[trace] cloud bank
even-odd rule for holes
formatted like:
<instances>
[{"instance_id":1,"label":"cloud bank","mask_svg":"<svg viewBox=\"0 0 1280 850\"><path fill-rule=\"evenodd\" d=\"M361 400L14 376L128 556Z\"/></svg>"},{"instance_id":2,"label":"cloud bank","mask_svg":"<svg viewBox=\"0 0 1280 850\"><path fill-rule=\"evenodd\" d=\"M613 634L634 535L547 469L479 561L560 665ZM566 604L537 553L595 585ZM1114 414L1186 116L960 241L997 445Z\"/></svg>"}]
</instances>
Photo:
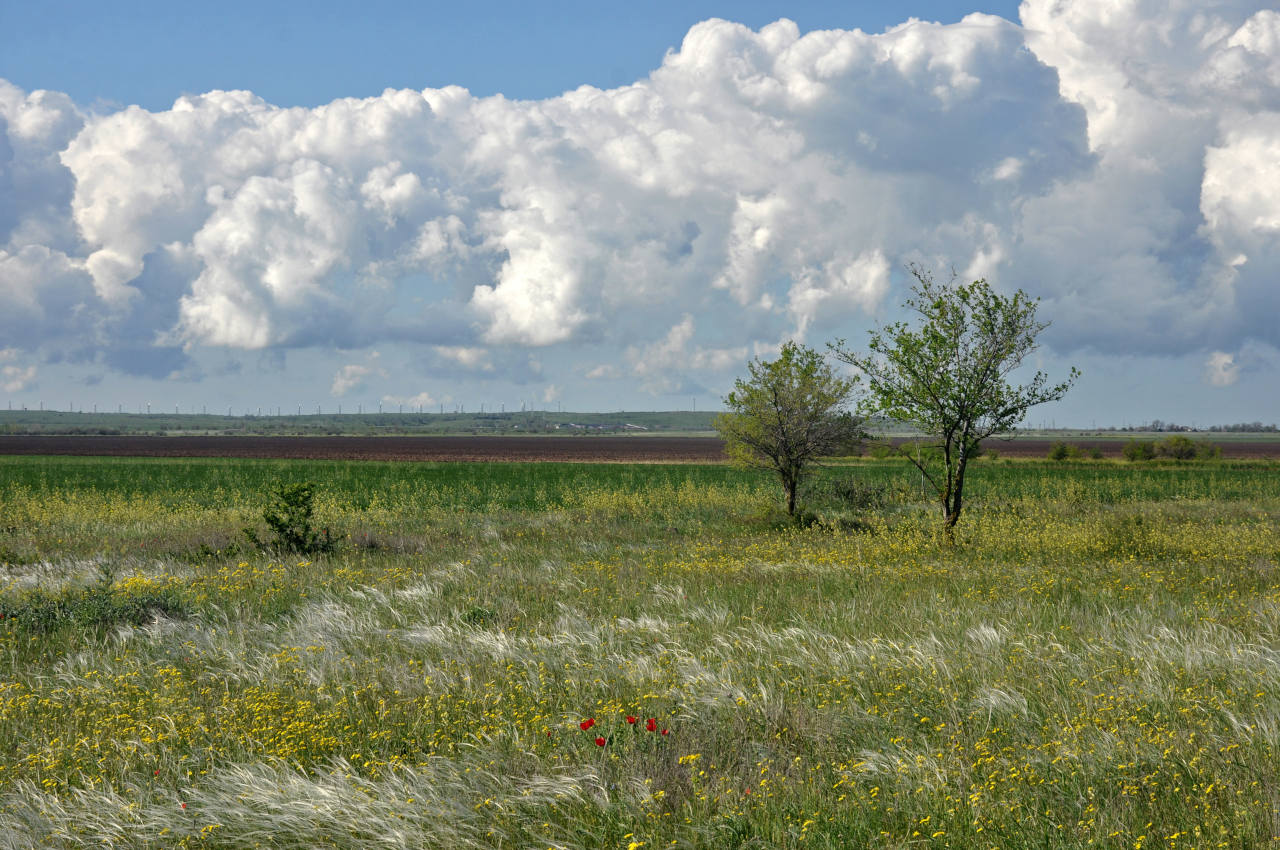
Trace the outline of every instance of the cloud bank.
<instances>
[{"instance_id":1,"label":"cloud bank","mask_svg":"<svg viewBox=\"0 0 1280 850\"><path fill-rule=\"evenodd\" d=\"M359 350L386 343L421 345L420 372L442 370L469 380L541 375L538 351L592 349L617 355L550 380L627 380L652 393L683 392L741 369L743 359L793 337L817 342L861 328L897 301L903 262L941 263L1044 298L1053 350L1201 356L1211 385L1234 382L1239 351L1274 351L1280 338L1280 14L1257 2L1026 0L1019 25L979 13L949 27L913 20L882 33L799 30L785 19L757 31L720 19L697 24L648 78L611 91L585 87L539 102L476 97L459 88L396 91L309 108L278 108L243 90L181 97L169 111L93 114L56 92L25 92L0 80L0 323L10 384L31 382L40 359L78 360L136 376L194 375L190 357L206 349L273 351L319 347ZM368 357L333 376L334 396L383 373Z\"/></svg>"}]
</instances>

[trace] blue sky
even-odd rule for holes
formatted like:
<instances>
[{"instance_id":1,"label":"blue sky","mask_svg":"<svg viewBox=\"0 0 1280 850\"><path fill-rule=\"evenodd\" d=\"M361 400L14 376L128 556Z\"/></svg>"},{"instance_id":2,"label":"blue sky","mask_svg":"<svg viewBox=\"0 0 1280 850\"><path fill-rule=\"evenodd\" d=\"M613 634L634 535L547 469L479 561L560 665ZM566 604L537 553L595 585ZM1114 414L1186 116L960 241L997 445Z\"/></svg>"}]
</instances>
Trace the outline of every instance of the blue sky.
<instances>
[{"instance_id":1,"label":"blue sky","mask_svg":"<svg viewBox=\"0 0 1280 850\"><path fill-rule=\"evenodd\" d=\"M340 97L373 97L387 88L463 86L474 94L526 99L550 97L586 84L607 88L645 77L696 22L725 17L758 28L786 16L804 30L838 28L879 32L912 16L951 24L975 10L1017 20L1017 2L766 2L552 2L415 3L411 2L248 2L240 0L210 4L159 2L96 3L49 0L37 3L9 3L0 8L0 76L25 89L46 88L66 92L81 103L137 104L151 110L166 109L180 94L246 88L279 106L316 106Z\"/></svg>"},{"instance_id":2,"label":"blue sky","mask_svg":"<svg viewBox=\"0 0 1280 850\"><path fill-rule=\"evenodd\" d=\"M1202 424L1280 418L1280 172L1280 14L1257 0L980 3L361 3L54 3L0 5L0 396L16 406L195 409L557 406L582 410L714 408L751 356L769 356L784 339L860 341L874 324L899 318L911 261L1029 291L1052 324L1034 363L1056 377L1075 364L1085 375L1066 401L1033 413L1035 423L1120 425L1156 418Z\"/></svg>"}]
</instances>

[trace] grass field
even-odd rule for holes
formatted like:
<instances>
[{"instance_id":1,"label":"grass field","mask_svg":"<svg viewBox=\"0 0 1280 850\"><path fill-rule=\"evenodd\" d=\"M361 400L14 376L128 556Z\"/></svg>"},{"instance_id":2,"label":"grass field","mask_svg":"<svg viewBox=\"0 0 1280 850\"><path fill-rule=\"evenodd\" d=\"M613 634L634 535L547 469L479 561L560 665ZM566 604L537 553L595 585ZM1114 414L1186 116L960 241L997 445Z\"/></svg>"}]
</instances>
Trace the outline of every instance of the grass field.
<instances>
[{"instance_id":1,"label":"grass field","mask_svg":"<svg viewBox=\"0 0 1280 850\"><path fill-rule=\"evenodd\" d=\"M957 847L1267 847L1280 840L1280 472L1277 464L978 461L956 548L940 544L934 512L905 464L867 459L828 470L807 503L821 522L798 530L778 516L778 487L765 476L723 466L447 464L0 457L0 848L52 847ZM316 522L336 534L337 551L308 558L252 550L240 529L256 527L278 481L317 484Z\"/></svg>"}]
</instances>

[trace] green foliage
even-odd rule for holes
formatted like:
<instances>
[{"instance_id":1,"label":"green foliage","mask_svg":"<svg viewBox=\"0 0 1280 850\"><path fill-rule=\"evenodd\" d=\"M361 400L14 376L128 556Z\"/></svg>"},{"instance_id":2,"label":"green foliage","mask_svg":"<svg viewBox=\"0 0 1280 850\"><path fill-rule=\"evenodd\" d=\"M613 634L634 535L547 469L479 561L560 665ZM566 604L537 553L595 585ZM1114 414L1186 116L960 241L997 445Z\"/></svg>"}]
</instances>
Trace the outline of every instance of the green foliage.
<instances>
[{"instance_id":1,"label":"green foliage","mask_svg":"<svg viewBox=\"0 0 1280 850\"><path fill-rule=\"evenodd\" d=\"M459 615L459 619L466 625L477 627L486 627L492 624L497 617L497 613L490 608L479 605L473 605Z\"/></svg>"},{"instance_id":2,"label":"green foliage","mask_svg":"<svg viewBox=\"0 0 1280 850\"><path fill-rule=\"evenodd\" d=\"M1154 441L1132 439L1127 441L1122 450L1122 455L1126 460L1135 462L1150 460L1156 458L1156 445Z\"/></svg>"},{"instance_id":3,"label":"green foliage","mask_svg":"<svg viewBox=\"0 0 1280 850\"><path fill-rule=\"evenodd\" d=\"M868 381L868 393L863 412L890 418L910 425L933 438L941 456L941 463L916 463L932 484L941 503L948 540L961 514L967 462L977 455L982 439L1012 430L1033 406L1062 398L1079 374L1073 367L1069 380L1052 386L1040 371L1026 384L1010 384L1009 377L1037 347L1036 338L1048 324L1036 320L1037 301L1020 290L1010 296L1002 296L981 279L968 284L935 282L931 273L914 264L909 269L917 281L905 305L919 316L918 328L899 321L870 333L869 354L850 352L842 340L831 346L837 358L857 368Z\"/></svg>"},{"instance_id":4,"label":"green foliage","mask_svg":"<svg viewBox=\"0 0 1280 850\"><path fill-rule=\"evenodd\" d=\"M1193 440L1183 435L1176 434L1159 441L1130 439L1123 448L1123 455L1126 460L1138 462L1164 458L1181 461L1217 459L1221 457L1221 447L1210 442Z\"/></svg>"},{"instance_id":5,"label":"green foliage","mask_svg":"<svg viewBox=\"0 0 1280 850\"><path fill-rule=\"evenodd\" d=\"M1196 443L1186 436L1175 434L1164 439L1157 447L1158 455L1178 460L1190 460L1196 458Z\"/></svg>"},{"instance_id":6,"label":"green foliage","mask_svg":"<svg viewBox=\"0 0 1280 850\"><path fill-rule=\"evenodd\" d=\"M839 377L818 352L790 341L784 344L776 361L758 359L748 364L750 379L738 379L725 401L728 411L715 419L715 426L725 440L727 452L735 465L773 470L779 475L786 494L788 515L796 514L797 488L813 462L823 456L852 452L861 437L860 421L845 410L853 395L855 382Z\"/></svg>"},{"instance_id":7,"label":"green foliage","mask_svg":"<svg viewBox=\"0 0 1280 850\"><path fill-rule=\"evenodd\" d=\"M334 545L328 527L318 530L313 527L315 486L312 482L278 484L271 494L271 503L263 511L262 516L273 536L267 541L261 541L252 528L245 528L245 535L255 546L304 555L314 555L333 551Z\"/></svg>"},{"instance_id":8,"label":"green foliage","mask_svg":"<svg viewBox=\"0 0 1280 850\"><path fill-rule=\"evenodd\" d=\"M1222 449L1220 445L1202 441L1196 443L1196 458L1202 460L1213 460L1220 459L1222 455Z\"/></svg>"},{"instance_id":9,"label":"green foliage","mask_svg":"<svg viewBox=\"0 0 1280 850\"><path fill-rule=\"evenodd\" d=\"M57 590L37 588L24 592L8 592L0 596L0 620L31 633L49 634L65 627L96 630L123 625L139 626L149 622L159 615L174 617L187 615L187 607L178 590L170 585L145 587L127 593L114 584L109 570L104 570L99 581L83 586L70 586Z\"/></svg>"},{"instance_id":10,"label":"green foliage","mask_svg":"<svg viewBox=\"0 0 1280 850\"><path fill-rule=\"evenodd\" d=\"M1061 441L1056 441L1049 450L1048 457L1051 460L1058 461L1075 460L1084 457L1084 452L1079 446Z\"/></svg>"}]
</instances>

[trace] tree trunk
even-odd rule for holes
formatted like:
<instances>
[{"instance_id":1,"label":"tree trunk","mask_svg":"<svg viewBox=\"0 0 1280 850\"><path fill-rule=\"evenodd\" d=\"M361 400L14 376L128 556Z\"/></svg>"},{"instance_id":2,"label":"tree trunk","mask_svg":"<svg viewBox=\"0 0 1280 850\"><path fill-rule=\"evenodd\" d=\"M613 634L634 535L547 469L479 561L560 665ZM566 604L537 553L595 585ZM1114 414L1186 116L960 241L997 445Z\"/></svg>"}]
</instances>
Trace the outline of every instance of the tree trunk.
<instances>
[{"instance_id":1,"label":"tree trunk","mask_svg":"<svg viewBox=\"0 0 1280 850\"><path fill-rule=\"evenodd\" d=\"M955 546L954 528L958 522L963 508L963 489L966 459L962 453L957 469L954 482L947 496L944 506L945 517L944 524L944 530L946 542L949 546Z\"/></svg>"},{"instance_id":2,"label":"tree trunk","mask_svg":"<svg viewBox=\"0 0 1280 850\"><path fill-rule=\"evenodd\" d=\"M796 502L797 482L794 480L789 480L785 483L787 494L787 508L789 516L795 516Z\"/></svg>"}]
</instances>

